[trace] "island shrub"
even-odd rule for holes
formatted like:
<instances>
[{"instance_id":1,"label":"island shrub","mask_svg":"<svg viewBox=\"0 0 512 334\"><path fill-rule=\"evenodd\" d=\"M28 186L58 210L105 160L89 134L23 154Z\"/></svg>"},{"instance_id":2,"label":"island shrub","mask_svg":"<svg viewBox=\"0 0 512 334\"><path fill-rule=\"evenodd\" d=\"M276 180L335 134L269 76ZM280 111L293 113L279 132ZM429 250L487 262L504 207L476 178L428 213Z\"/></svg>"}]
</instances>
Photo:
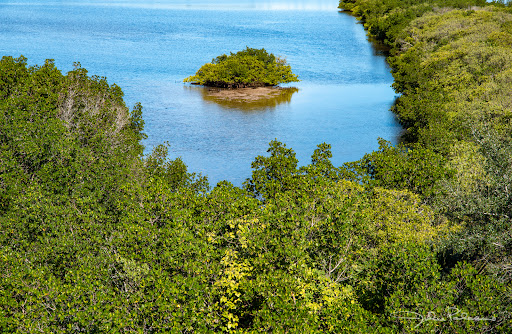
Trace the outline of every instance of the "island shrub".
<instances>
[{"instance_id":1,"label":"island shrub","mask_svg":"<svg viewBox=\"0 0 512 334\"><path fill-rule=\"evenodd\" d=\"M241 88L252 87L275 86L281 83L299 82L297 75L293 74L290 65L288 65L285 59L279 58L263 49L255 49L247 47L245 50L228 55L224 54L213 59L212 62L204 65L194 75L184 79L184 82L190 82L196 84L215 87L228 88Z\"/></svg>"}]
</instances>

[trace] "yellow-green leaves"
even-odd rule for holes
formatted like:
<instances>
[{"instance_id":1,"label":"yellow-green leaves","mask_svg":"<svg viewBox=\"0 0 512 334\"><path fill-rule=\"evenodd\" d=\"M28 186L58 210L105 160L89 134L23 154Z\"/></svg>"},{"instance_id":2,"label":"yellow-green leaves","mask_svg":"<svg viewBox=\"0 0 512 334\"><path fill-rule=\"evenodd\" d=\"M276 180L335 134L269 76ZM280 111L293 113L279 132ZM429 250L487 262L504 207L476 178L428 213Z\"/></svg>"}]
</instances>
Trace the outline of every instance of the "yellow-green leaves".
<instances>
[{"instance_id":1,"label":"yellow-green leaves","mask_svg":"<svg viewBox=\"0 0 512 334\"><path fill-rule=\"evenodd\" d=\"M245 277L249 276L252 268L249 263L249 259L239 259L238 253L231 249L226 249L223 257L221 260L222 270L217 281L214 284L215 288L219 289L220 297L219 302L215 305L218 309L222 317L224 325L221 328L226 332L234 332L237 328L239 324L239 315L241 310L237 309L242 302L240 298L242 293L239 288L241 281L246 279Z\"/></svg>"},{"instance_id":2,"label":"yellow-green leaves","mask_svg":"<svg viewBox=\"0 0 512 334\"><path fill-rule=\"evenodd\" d=\"M424 244L432 241L439 233L447 230L447 225L435 226L435 213L427 205L422 205L419 196L406 191L386 190L387 189L376 188L369 204L362 212L367 228L367 233L371 234L374 239L380 243L409 242L417 244Z\"/></svg>"}]
</instances>

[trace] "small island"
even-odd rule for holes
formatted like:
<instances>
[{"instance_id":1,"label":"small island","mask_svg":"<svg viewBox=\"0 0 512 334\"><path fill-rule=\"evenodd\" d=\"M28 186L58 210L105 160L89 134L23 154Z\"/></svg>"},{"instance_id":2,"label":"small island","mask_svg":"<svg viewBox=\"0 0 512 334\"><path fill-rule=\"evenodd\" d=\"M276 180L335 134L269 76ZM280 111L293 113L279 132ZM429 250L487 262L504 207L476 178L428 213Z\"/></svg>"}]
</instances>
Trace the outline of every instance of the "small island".
<instances>
[{"instance_id":1,"label":"small island","mask_svg":"<svg viewBox=\"0 0 512 334\"><path fill-rule=\"evenodd\" d=\"M184 79L184 82L211 87L224 88L241 88L272 87L282 83L299 82L297 75L293 74L290 65L287 64L286 60L275 56L264 49L256 49L247 47L246 49L229 55L225 54L213 59L212 62L204 65L194 75Z\"/></svg>"}]
</instances>

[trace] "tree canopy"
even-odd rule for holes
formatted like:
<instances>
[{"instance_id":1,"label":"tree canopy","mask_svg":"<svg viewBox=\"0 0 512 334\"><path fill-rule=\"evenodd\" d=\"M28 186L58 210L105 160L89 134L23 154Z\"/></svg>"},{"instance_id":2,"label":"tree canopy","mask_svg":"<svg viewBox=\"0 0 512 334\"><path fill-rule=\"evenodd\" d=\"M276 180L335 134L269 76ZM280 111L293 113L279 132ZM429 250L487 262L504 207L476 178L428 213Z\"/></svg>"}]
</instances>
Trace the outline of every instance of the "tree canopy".
<instances>
[{"instance_id":1,"label":"tree canopy","mask_svg":"<svg viewBox=\"0 0 512 334\"><path fill-rule=\"evenodd\" d=\"M252 176L239 188L224 180L211 189L206 178L189 172L181 159L168 159L168 145L161 145L145 156L141 140L145 138L141 104L126 108L121 89L104 78L89 75L80 65L63 75L50 59L40 66L28 66L25 58L2 57L0 66L0 332L5 333L216 333L512 333L512 142L511 65L512 15L506 7L466 8L470 0L461 0L459 8L429 10L416 19L415 0L351 0L348 4L363 17L370 32L394 48L389 58L395 78L395 89L402 94L394 109L407 131L404 143L394 146L381 139L379 150L338 168L332 164L330 145L322 142L313 153L309 164L300 167L294 151L277 140L271 141L266 155L254 158ZM273 56L261 52L260 56L272 62ZM430 1L429 6L441 6L443 1Z\"/></svg>"},{"instance_id":2,"label":"tree canopy","mask_svg":"<svg viewBox=\"0 0 512 334\"><path fill-rule=\"evenodd\" d=\"M247 47L246 49L229 55L224 54L213 59L212 62L204 65L194 75L184 79L184 82L190 82L196 84L215 87L230 88L258 87L265 86L274 86L283 83L295 82L299 81L297 75L293 74L290 65L287 64L286 60L275 56L264 49L256 49Z\"/></svg>"}]
</instances>

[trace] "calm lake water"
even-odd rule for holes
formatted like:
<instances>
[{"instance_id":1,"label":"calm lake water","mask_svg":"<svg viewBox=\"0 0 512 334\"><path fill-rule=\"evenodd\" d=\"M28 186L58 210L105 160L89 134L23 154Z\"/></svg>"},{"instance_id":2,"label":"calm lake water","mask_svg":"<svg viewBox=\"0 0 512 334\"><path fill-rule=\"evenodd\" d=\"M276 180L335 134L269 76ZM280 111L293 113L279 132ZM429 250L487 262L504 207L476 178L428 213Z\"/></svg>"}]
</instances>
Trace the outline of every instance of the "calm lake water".
<instances>
[{"instance_id":1,"label":"calm lake water","mask_svg":"<svg viewBox=\"0 0 512 334\"><path fill-rule=\"evenodd\" d=\"M221 180L228 180L239 186L251 173L250 164L257 155L266 154L269 142L276 138L294 149L301 164L307 164L317 144L326 142L332 145L333 161L336 165L355 160L378 148L377 137L396 142L400 127L389 109L395 98L391 85L392 77L383 55L379 54L367 40L363 27L352 17L337 10L338 0L216 0L168 0L152 1L126 0L108 1L92 0L79 1L0 1L0 55L26 56L30 64L42 64L45 59L54 59L58 68L65 72L71 70L76 60L93 75L107 76L109 83L116 83L123 89L128 107L140 101L144 107L145 131L148 135L145 145L148 152L156 145L168 141L172 158L180 156L193 172L200 172L208 176L212 186ZM302 82L291 85L299 89L266 103L252 104L222 103L205 95L203 88L182 84L184 78L195 73L200 66L220 54L244 50L246 46L265 49L286 59Z\"/></svg>"}]
</instances>

